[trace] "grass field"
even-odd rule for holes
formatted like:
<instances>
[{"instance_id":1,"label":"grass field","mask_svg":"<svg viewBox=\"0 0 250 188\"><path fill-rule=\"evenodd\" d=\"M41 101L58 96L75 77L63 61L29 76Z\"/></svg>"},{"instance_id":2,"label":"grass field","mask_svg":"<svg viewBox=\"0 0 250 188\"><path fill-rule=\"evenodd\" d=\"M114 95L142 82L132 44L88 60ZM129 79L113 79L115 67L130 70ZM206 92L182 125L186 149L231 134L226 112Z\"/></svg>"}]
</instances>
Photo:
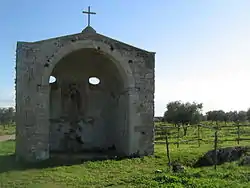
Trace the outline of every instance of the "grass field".
<instances>
[{"instance_id":1,"label":"grass field","mask_svg":"<svg viewBox=\"0 0 250 188\"><path fill-rule=\"evenodd\" d=\"M10 141L0 142L0 188L39 188L90 187L112 187L116 188L123 187L146 187L181 187L185 188L216 187L233 187L237 188L250 187L250 167L244 167L238 166L238 162L228 163L218 166L216 172L213 167L193 168L192 167L199 157L209 150L213 149L214 131L202 128L200 131L200 136L203 140L207 140L211 142L200 141L202 146L198 147L197 140L198 133L196 127L192 127L188 129L187 136L183 137L183 130L180 128L180 140L194 140L193 142L180 144L178 149L175 144L170 144L170 156L172 161L178 161L187 167L184 173L172 173L167 166L166 147L163 143L162 145L155 144L155 156L133 159L111 160L92 162L87 162L80 164L60 166L44 164L40 164L36 166L28 166L15 162L14 152L15 146L14 141ZM219 131L219 140L237 139L237 128L233 126L231 128L227 128ZM15 126L9 126L4 129L0 128L0 135L15 133ZM242 138L250 138L250 127L241 127L240 134ZM223 147L237 145L237 141L219 142L219 147ZM177 128L170 131L171 134L170 141L177 142ZM250 145L248 141L240 141L240 145ZM156 140L160 141L164 141L160 135L156 135ZM161 169L161 172L156 171Z\"/></svg>"},{"instance_id":2,"label":"grass field","mask_svg":"<svg viewBox=\"0 0 250 188\"><path fill-rule=\"evenodd\" d=\"M170 172L167 165L165 147L164 145L155 145L155 156L138 159L110 160L94 162L86 162L82 164L67 166L47 167L43 164L36 167L29 167L16 163L13 155L14 151L14 141L7 141L5 142L0 142L0 188L39 188L90 187L112 187L116 188L123 187L171 187L198 187L196 188L205 187L233 187L237 188L250 187L250 167L239 167L237 162L224 164L218 167L217 172L211 167L198 168L194 169L191 166L202 154L212 148L212 144L204 144L199 149L196 145L181 145L178 150L173 144L170 148L172 160L177 160L187 166L185 173L174 173ZM156 173L156 170L162 170L162 173ZM248 144L245 141L243 145ZM230 146L230 143L225 144Z\"/></svg>"}]
</instances>

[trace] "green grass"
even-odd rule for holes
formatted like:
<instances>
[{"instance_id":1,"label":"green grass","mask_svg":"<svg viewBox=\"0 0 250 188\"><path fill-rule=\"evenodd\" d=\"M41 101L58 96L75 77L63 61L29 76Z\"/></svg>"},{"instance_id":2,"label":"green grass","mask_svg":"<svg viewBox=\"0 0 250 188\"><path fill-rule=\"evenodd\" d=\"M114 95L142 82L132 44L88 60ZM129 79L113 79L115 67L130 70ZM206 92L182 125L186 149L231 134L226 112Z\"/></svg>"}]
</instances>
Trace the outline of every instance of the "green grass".
<instances>
[{"instance_id":1,"label":"green grass","mask_svg":"<svg viewBox=\"0 0 250 188\"><path fill-rule=\"evenodd\" d=\"M5 125L5 126L0 124L0 136L5 135L10 135L15 134L15 129L16 129L15 125Z\"/></svg>"},{"instance_id":2,"label":"green grass","mask_svg":"<svg viewBox=\"0 0 250 188\"><path fill-rule=\"evenodd\" d=\"M143 187L147 188L156 187L181 187L186 188L190 187L194 188L207 187L205 188L226 187L233 187L237 188L250 187L250 168L237 166L237 162L229 163L219 166L216 171L211 167L197 168L195 169L190 166L203 154L213 147L209 144L204 144L199 149L196 145L181 145L178 150L174 144L170 146L171 160L178 160L187 167L185 173L174 173L170 172L167 166L165 147L164 145L155 145L155 156L141 158L118 160L111 160L92 162L86 162L82 164L67 166L63 166L47 167L43 165L28 167L22 164L16 163L13 155L15 145L13 141L7 141L5 142L0 142L0 188L44 188L85 187L89 188L94 187L112 187L116 188L123 187L127 188L138 187ZM156 173L156 170L162 170L162 173ZM225 145L232 145L232 143L225 143ZM246 142L241 144L248 144Z\"/></svg>"}]
</instances>

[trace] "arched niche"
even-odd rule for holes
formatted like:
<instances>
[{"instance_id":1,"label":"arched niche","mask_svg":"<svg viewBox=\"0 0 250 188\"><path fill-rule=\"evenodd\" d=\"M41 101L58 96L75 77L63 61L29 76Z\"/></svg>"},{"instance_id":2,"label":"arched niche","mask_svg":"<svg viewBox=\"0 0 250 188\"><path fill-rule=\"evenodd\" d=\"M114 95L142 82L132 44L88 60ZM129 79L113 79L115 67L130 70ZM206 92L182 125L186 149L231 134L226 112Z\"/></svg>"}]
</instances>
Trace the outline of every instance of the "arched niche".
<instances>
[{"instance_id":1,"label":"arched niche","mask_svg":"<svg viewBox=\"0 0 250 188\"><path fill-rule=\"evenodd\" d=\"M48 107L50 123L49 127L50 131L49 143L51 152L84 152L88 151L93 152L103 151L108 152L114 152L115 154L128 153L129 147L129 138L124 136L124 132L129 131L129 95L125 93L126 89L134 86L134 82L130 68L123 58L119 53L110 52L110 49L105 45L86 41L82 41L77 43L68 45L57 52L52 59L49 67L45 70L43 78L43 85L49 84L50 91L48 95ZM90 77L96 77L100 79L100 83L96 85L89 84L88 82ZM56 81L50 85L48 81L50 76L56 77Z\"/></svg>"}]
</instances>

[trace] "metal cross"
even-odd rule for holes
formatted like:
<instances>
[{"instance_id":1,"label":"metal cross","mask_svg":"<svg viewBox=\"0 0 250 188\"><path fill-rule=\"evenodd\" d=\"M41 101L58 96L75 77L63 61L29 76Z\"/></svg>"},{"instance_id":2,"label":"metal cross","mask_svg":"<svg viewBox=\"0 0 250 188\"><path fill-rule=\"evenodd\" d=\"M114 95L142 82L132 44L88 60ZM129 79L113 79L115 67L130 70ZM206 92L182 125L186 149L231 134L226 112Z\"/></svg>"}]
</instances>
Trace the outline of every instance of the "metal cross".
<instances>
[{"instance_id":1,"label":"metal cross","mask_svg":"<svg viewBox=\"0 0 250 188\"><path fill-rule=\"evenodd\" d=\"M88 14L88 26L90 26L90 14L97 14L95 12L91 12L90 10L90 6L88 6L88 11L83 11L83 13Z\"/></svg>"}]
</instances>

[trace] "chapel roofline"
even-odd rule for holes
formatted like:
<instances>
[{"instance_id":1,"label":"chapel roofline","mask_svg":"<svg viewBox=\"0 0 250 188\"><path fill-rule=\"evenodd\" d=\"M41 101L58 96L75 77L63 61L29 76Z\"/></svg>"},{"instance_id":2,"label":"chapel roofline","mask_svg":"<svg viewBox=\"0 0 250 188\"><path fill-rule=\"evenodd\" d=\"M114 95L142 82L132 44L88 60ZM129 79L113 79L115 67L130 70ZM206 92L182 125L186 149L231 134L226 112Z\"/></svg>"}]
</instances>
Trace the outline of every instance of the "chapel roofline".
<instances>
[{"instance_id":1,"label":"chapel roofline","mask_svg":"<svg viewBox=\"0 0 250 188\"><path fill-rule=\"evenodd\" d=\"M137 47L121 41L115 39L104 35L96 32L91 26L87 26L81 33L70 34L68 35L64 35L57 37L52 37L50 38L37 41L30 42L24 41L17 41L17 43L30 44L37 44L50 41L59 39L68 38L81 35L87 35L92 36L90 35L95 35L106 38L115 42L120 43L131 48L149 53L156 54L156 52L153 52L143 49Z\"/></svg>"}]
</instances>

